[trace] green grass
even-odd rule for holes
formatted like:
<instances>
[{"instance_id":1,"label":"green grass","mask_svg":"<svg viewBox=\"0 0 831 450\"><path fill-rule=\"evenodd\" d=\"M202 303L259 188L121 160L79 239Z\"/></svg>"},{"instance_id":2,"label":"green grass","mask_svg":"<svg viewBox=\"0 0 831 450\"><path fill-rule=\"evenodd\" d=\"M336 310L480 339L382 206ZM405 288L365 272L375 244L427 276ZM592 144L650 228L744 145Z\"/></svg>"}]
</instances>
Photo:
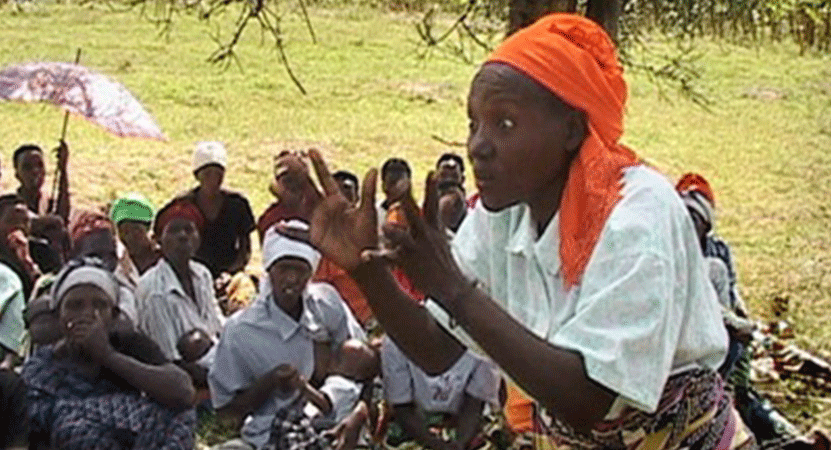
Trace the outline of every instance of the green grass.
<instances>
[{"instance_id":1,"label":"green grass","mask_svg":"<svg viewBox=\"0 0 831 450\"><path fill-rule=\"evenodd\" d=\"M214 48L207 25L181 16L167 38L158 37L156 28L132 12L113 12L92 8L43 6L19 15L10 8L0 10L0 66L32 60L72 60L77 47L83 48L82 63L106 73L126 84L157 118L171 140L166 143L116 139L81 120L71 120L68 139L72 147L71 177L75 204L102 204L124 190L142 191L158 204L193 184L189 164L193 143L212 138L227 142L231 157L227 184L247 193L257 214L272 200L267 191L272 153L317 145L334 165L361 173L394 154L411 160L419 181L445 147L430 136L464 142L466 132L465 99L468 84L477 67L445 58L419 59L414 17L355 7L311 10L320 43L313 45L297 14L290 11L285 22L290 60L310 94L302 97L286 76L274 48L252 27L238 51L242 67L223 70L204 62ZM787 318L796 330L798 344L814 351L831 352L831 331L827 313L831 304L831 209L828 205L831 177L831 56L798 56L795 46L768 43L759 48L743 48L719 42L701 42L704 89L716 103L708 112L680 98L661 99L655 87L642 74L629 74L630 94L625 142L673 178L687 171L699 171L710 179L716 191L720 232L733 246L743 294L756 317L770 317L769 301L778 296L791 299ZM22 142L34 141L53 146L59 133L63 113L48 106L0 104L0 138L3 166L9 168L11 151ZM788 415L808 425L803 415L823 415L822 425L831 426L828 403L810 399L785 404ZM783 100L759 100L743 95L751 88L776 88L787 94ZM0 185L6 190L16 185L8 168Z\"/></svg>"}]
</instances>

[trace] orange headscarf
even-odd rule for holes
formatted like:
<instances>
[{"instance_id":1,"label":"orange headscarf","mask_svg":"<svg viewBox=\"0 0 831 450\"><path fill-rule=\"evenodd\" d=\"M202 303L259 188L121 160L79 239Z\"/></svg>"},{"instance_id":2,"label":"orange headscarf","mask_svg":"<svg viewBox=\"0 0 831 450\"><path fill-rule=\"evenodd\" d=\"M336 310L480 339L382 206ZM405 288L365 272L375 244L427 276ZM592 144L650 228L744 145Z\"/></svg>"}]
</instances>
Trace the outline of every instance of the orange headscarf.
<instances>
[{"instance_id":1,"label":"orange headscarf","mask_svg":"<svg viewBox=\"0 0 831 450\"><path fill-rule=\"evenodd\" d=\"M680 178L676 186L676 191L682 194L692 191L700 192L710 203L714 208L715 204L715 200L713 191L706 179L702 175L694 173L687 173Z\"/></svg>"},{"instance_id":2,"label":"orange headscarf","mask_svg":"<svg viewBox=\"0 0 831 450\"><path fill-rule=\"evenodd\" d=\"M613 44L601 27L589 19L569 14L550 14L509 37L490 56L487 61L507 64L540 83L568 104L586 113L588 120L588 133L582 146L571 165L559 208L560 256L564 279L568 288L578 284L610 213L620 198L622 170L639 162L633 151L618 143L623 131L623 118L627 89Z\"/></svg>"}]
</instances>

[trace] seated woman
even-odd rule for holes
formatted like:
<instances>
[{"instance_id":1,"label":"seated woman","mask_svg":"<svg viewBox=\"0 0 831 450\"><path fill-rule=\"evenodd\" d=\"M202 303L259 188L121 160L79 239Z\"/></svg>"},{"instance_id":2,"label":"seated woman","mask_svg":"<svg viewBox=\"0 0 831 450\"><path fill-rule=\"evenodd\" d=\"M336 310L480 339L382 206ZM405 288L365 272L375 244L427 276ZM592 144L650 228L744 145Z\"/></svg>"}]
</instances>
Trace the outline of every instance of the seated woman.
<instances>
[{"instance_id":1,"label":"seated woman","mask_svg":"<svg viewBox=\"0 0 831 450\"><path fill-rule=\"evenodd\" d=\"M123 244L116 268L114 273L121 283L129 287L132 291L136 290L140 276L159 261L161 254L160 246L150 237L150 229L154 216L154 207L147 198L140 194L130 193L114 201L110 209L110 217L116 228L119 240Z\"/></svg>"},{"instance_id":2,"label":"seated woman","mask_svg":"<svg viewBox=\"0 0 831 450\"><path fill-rule=\"evenodd\" d=\"M192 408L194 389L187 374L167 360L158 347L146 336L133 332L110 332L119 313L118 302L119 288L111 272L101 267L95 259L85 259L69 263L57 277L52 290L52 309L57 310L64 337L54 345L41 347L25 362L21 375L27 385L28 412L34 448L71 449L115 449L126 448L191 449L194 444L195 413Z\"/></svg>"},{"instance_id":3,"label":"seated woman","mask_svg":"<svg viewBox=\"0 0 831 450\"><path fill-rule=\"evenodd\" d=\"M168 359L176 361L181 360L182 356L177 349L177 343L182 336L194 329L204 330L213 340L218 339L224 321L216 300L213 281L208 268L194 260L204 226L203 216L194 203L184 200L179 200L171 203L157 215L155 227L163 255L156 265L147 270L140 278L136 293L138 315L137 326L158 344Z\"/></svg>"}]
</instances>

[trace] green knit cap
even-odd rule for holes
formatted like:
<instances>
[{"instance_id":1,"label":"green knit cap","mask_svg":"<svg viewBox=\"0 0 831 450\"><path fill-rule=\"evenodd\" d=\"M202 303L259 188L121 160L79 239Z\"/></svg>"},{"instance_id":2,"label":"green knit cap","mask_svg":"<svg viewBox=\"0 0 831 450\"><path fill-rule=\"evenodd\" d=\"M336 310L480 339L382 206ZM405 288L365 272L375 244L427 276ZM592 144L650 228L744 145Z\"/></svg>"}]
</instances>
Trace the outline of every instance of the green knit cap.
<instances>
[{"instance_id":1,"label":"green knit cap","mask_svg":"<svg viewBox=\"0 0 831 450\"><path fill-rule=\"evenodd\" d=\"M136 221L146 223L152 223L154 215L154 208L151 202L147 198L140 194L136 193L129 193L115 201L111 208L110 214L112 222L117 225L121 222L127 220Z\"/></svg>"}]
</instances>

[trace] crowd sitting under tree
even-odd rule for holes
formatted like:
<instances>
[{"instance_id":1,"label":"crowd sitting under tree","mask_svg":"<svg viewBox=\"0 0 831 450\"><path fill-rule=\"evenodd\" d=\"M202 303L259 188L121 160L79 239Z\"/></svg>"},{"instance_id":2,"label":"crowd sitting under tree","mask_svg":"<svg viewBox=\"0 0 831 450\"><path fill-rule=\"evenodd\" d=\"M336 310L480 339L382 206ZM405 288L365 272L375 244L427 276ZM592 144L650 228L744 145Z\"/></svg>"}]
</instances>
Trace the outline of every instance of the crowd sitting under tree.
<instances>
[{"instance_id":1,"label":"crowd sitting under tree","mask_svg":"<svg viewBox=\"0 0 831 450\"><path fill-rule=\"evenodd\" d=\"M68 144L58 144L54 199L44 195L45 155L40 146L22 145L11 155L20 188L0 197L0 400L0 446L64 449L194 448L197 410L233 424L240 437L217 443L214 450L351 450L360 445L398 446L407 442L435 450L472 450L485 446L522 448L531 441L577 448L710 449L795 448L802 444L794 427L765 403L749 383L747 344L752 326L741 303L729 246L715 234L715 197L701 175L687 174L675 187L620 142L627 89L613 44L596 24L571 15L551 15L510 37L496 49L472 80L468 101L470 128L467 157L476 181L472 196L466 188L465 159L454 153L442 153L426 180L423 206L415 205L411 165L401 157L389 157L380 167L382 199L375 201L379 170L371 169L362 181L347 169L332 173L318 150L279 152L267 183L275 199L255 221L247 197L224 187L228 157L226 146L216 140L197 143L190 168L198 185L168 200L157 214L149 199L135 192L116 198L108 210L69 208ZM251 268L251 234L256 228L262 249L261 271ZM508 442L488 433L483 415L504 427Z\"/></svg>"}]
</instances>

